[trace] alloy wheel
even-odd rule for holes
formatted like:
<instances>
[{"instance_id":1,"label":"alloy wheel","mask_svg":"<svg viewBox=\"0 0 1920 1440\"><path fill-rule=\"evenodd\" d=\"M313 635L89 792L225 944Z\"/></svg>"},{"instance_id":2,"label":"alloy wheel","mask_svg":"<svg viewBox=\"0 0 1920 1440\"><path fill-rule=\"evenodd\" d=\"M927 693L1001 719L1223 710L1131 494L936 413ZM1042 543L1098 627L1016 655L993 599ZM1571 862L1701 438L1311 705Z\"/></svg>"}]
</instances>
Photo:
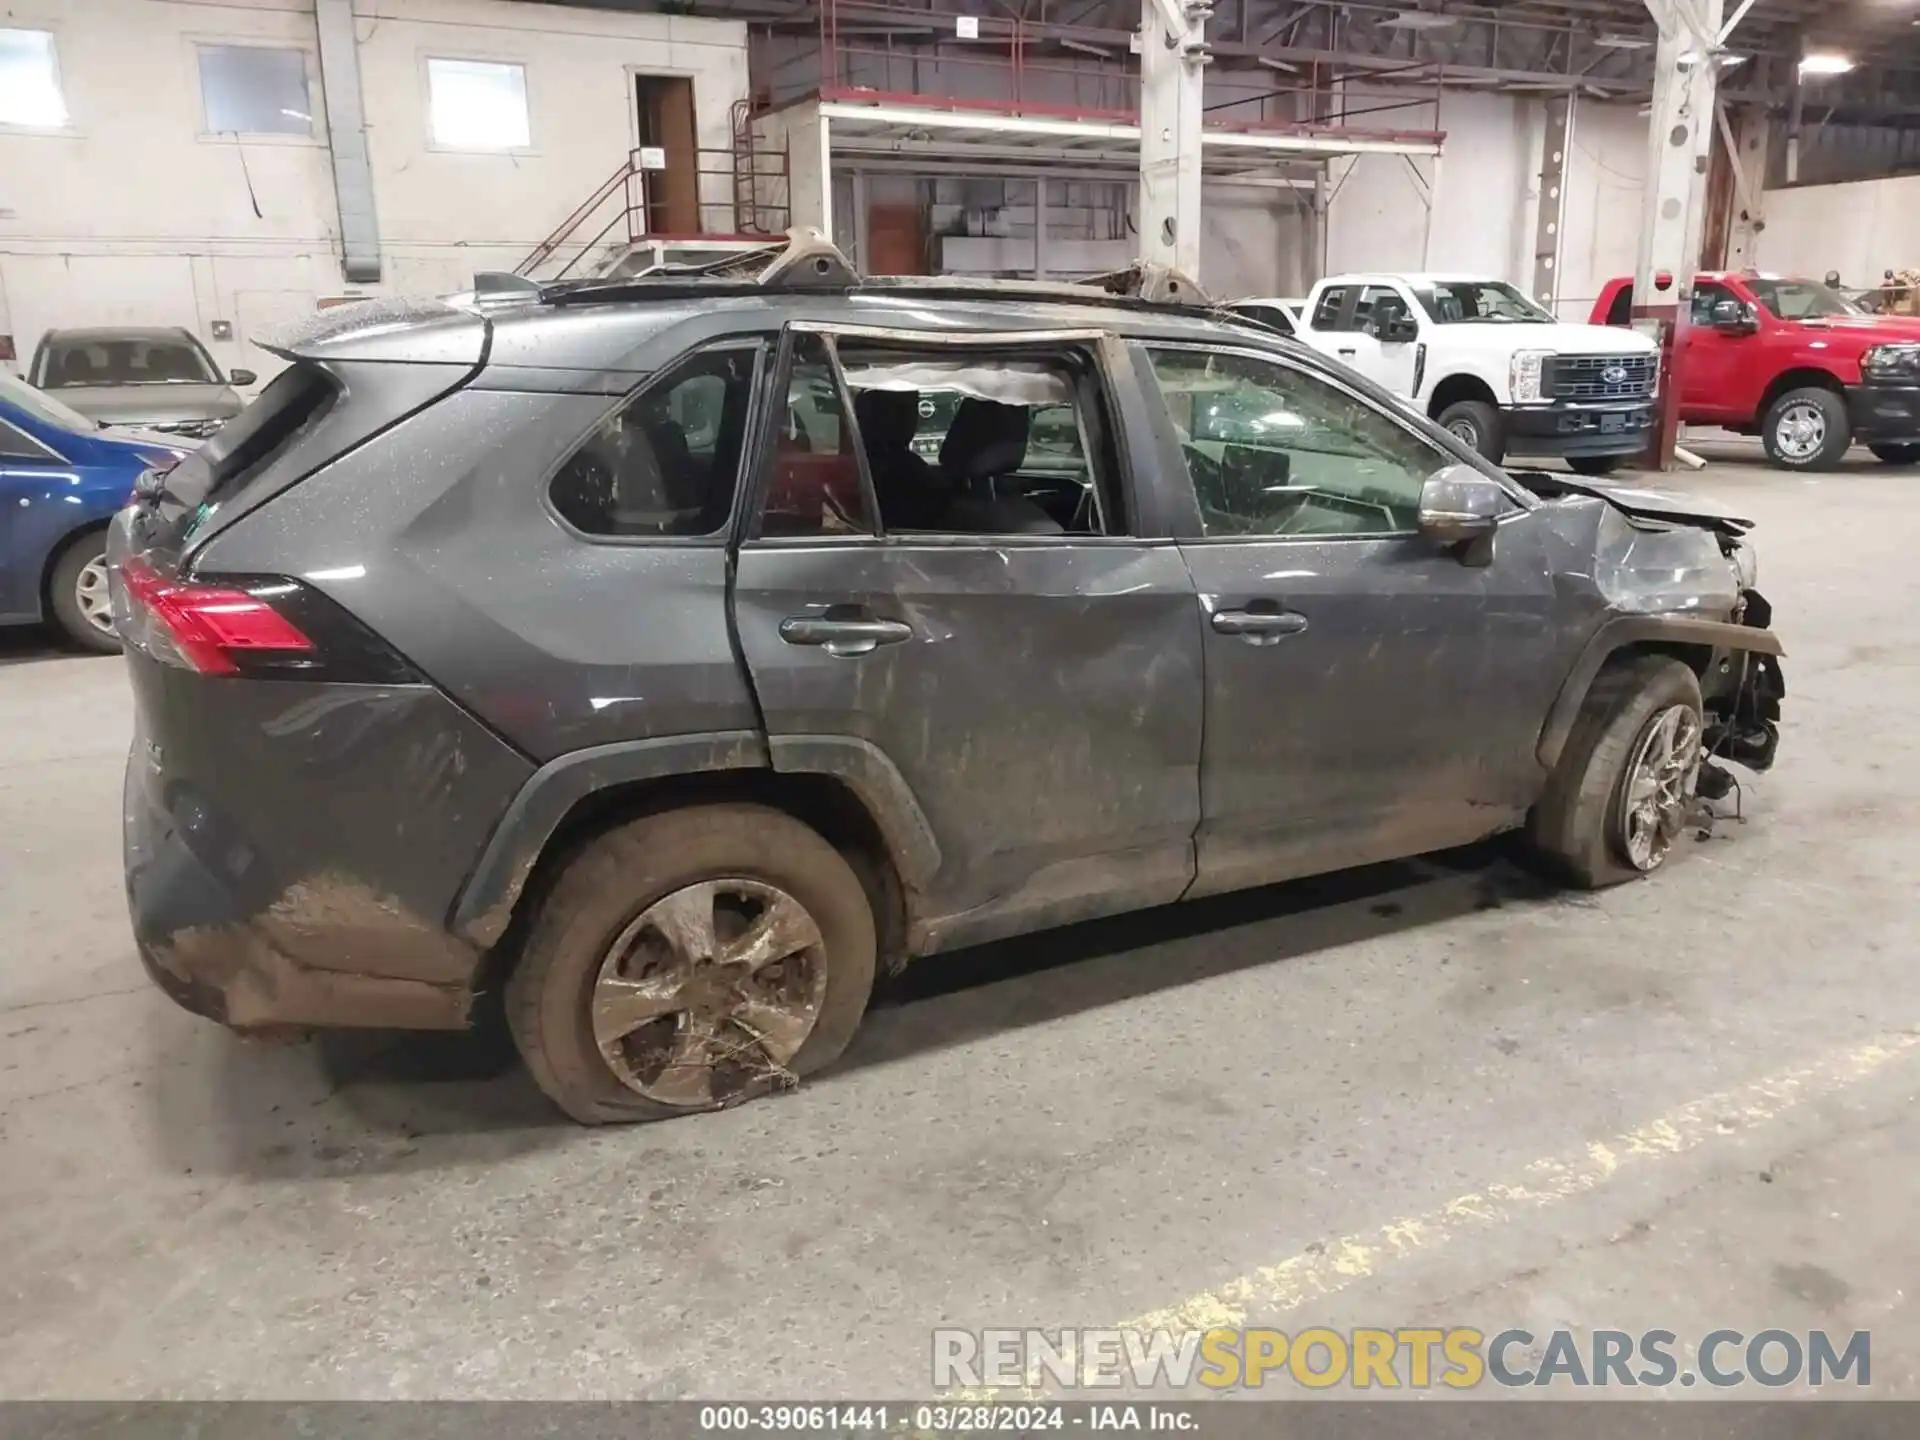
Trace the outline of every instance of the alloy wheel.
<instances>
[{"instance_id":1,"label":"alloy wheel","mask_svg":"<svg viewBox=\"0 0 1920 1440\"><path fill-rule=\"evenodd\" d=\"M1477 451L1480 443L1480 437L1477 425L1470 419L1459 418L1448 423L1446 430L1464 443Z\"/></svg>"},{"instance_id":2,"label":"alloy wheel","mask_svg":"<svg viewBox=\"0 0 1920 1440\"><path fill-rule=\"evenodd\" d=\"M1702 730L1699 714L1689 705L1677 704L1660 711L1647 725L1635 747L1625 773L1614 839L1623 857L1637 870L1648 873L1662 865L1685 825L1695 796L1701 759Z\"/></svg>"},{"instance_id":3,"label":"alloy wheel","mask_svg":"<svg viewBox=\"0 0 1920 1440\"><path fill-rule=\"evenodd\" d=\"M79 613L88 625L98 632L109 635L114 634L114 627L107 565L104 556L93 559L80 570L75 580L74 596Z\"/></svg>"},{"instance_id":4,"label":"alloy wheel","mask_svg":"<svg viewBox=\"0 0 1920 1440\"><path fill-rule=\"evenodd\" d=\"M785 1076L819 1018L828 980L824 945L817 921L794 896L765 882L736 877L703 881L679 888L647 908L619 934L601 962L589 1001L594 1040L619 1083L658 1104L694 1109L726 1101L760 1080Z\"/></svg>"}]
</instances>

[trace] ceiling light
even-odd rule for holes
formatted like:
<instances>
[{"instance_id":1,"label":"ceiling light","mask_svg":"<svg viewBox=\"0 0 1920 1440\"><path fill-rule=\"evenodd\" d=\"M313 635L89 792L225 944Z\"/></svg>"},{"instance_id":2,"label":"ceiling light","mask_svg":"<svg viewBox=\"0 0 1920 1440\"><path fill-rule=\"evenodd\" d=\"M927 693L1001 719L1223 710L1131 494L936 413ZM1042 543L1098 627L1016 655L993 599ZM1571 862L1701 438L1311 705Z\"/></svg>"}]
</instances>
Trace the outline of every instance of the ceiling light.
<instances>
[{"instance_id":1,"label":"ceiling light","mask_svg":"<svg viewBox=\"0 0 1920 1440\"><path fill-rule=\"evenodd\" d=\"M1376 22L1376 28L1396 28L1412 30L1434 30L1451 27L1459 23L1459 17L1431 11L1414 10L1401 12L1391 17Z\"/></svg>"},{"instance_id":2,"label":"ceiling light","mask_svg":"<svg viewBox=\"0 0 1920 1440\"><path fill-rule=\"evenodd\" d=\"M1594 37L1593 44L1600 47L1623 49L1642 49L1651 47L1654 42L1650 37L1628 34L1603 33Z\"/></svg>"},{"instance_id":3,"label":"ceiling light","mask_svg":"<svg viewBox=\"0 0 1920 1440\"><path fill-rule=\"evenodd\" d=\"M1805 56L1800 62L1798 69L1801 76L1832 76L1846 73L1854 68L1854 61L1847 56L1835 53L1813 53Z\"/></svg>"}]
</instances>

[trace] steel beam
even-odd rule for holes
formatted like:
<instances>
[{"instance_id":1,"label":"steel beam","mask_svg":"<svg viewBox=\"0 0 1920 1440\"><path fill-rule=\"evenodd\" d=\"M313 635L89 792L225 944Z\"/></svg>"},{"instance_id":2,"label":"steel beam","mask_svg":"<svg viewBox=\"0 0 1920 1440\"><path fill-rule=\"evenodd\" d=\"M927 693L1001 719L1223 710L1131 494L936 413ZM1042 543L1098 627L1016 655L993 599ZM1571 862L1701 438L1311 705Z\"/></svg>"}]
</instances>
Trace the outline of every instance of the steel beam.
<instances>
[{"instance_id":1,"label":"steel beam","mask_svg":"<svg viewBox=\"0 0 1920 1440\"><path fill-rule=\"evenodd\" d=\"M1684 353L1684 332L1701 247L1710 156L1715 134L1716 80L1725 0L1646 0L1659 30L1649 131L1649 153L1634 290L1634 322L1662 345L1661 420L1649 459L1659 469L1671 469L1677 429L1677 358Z\"/></svg>"},{"instance_id":2,"label":"steel beam","mask_svg":"<svg viewBox=\"0 0 1920 1440\"><path fill-rule=\"evenodd\" d=\"M1577 101L1572 94L1550 96L1545 103L1545 126L1539 182L1533 284L1534 297L1544 306L1558 315L1562 242L1566 201L1565 178L1573 141Z\"/></svg>"},{"instance_id":3,"label":"steel beam","mask_svg":"<svg viewBox=\"0 0 1920 1440\"><path fill-rule=\"evenodd\" d=\"M1204 31L1210 8L1187 0L1141 0L1140 223L1143 260L1170 266L1197 279L1200 266L1204 66L1209 58Z\"/></svg>"}]
</instances>

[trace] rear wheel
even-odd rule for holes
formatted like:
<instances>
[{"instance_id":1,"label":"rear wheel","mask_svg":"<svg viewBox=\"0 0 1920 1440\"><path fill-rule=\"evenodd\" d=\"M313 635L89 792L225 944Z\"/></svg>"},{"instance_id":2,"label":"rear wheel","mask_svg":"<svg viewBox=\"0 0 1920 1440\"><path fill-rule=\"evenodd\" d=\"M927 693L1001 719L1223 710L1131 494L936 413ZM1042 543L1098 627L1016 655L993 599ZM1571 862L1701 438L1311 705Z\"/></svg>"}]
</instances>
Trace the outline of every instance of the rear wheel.
<instances>
[{"instance_id":1,"label":"rear wheel","mask_svg":"<svg viewBox=\"0 0 1920 1440\"><path fill-rule=\"evenodd\" d=\"M1763 445L1770 461L1787 469L1822 470L1837 466L1851 443L1850 419L1844 398L1830 390L1809 386L1783 394L1769 409L1762 424Z\"/></svg>"},{"instance_id":2,"label":"rear wheel","mask_svg":"<svg viewBox=\"0 0 1920 1440\"><path fill-rule=\"evenodd\" d=\"M1499 413L1495 406L1482 401L1467 400L1455 402L1443 409L1437 418L1437 423L1487 460L1498 465L1504 457L1504 436Z\"/></svg>"},{"instance_id":3,"label":"rear wheel","mask_svg":"<svg viewBox=\"0 0 1920 1440\"><path fill-rule=\"evenodd\" d=\"M1623 464L1625 457L1616 455L1602 456L1574 456L1568 457L1567 463L1574 472L1586 476L1599 477L1611 474Z\"/></svg>"},{"instance_id":4,"label":"rear wheel","mask_svg":"<svg viewBox=\"0 0 1920 1440\"><path fill-rule=\"evenodd\" d=\"M1666 656L1644 655L1609 664L1595 680L1553 775L1528 820L1527 838L1532 847L1566 877L1585 888L1599 888L1650 873L1666 863L1685 828L1695 800L1702 757L1703 709L1697 678L1685 664Z\"/></svg>"},{"instance_id":5,"label":"rear wheel","mask_svg":"<svg viewBox=\"0 0 1920 1440\"><path fill-rule=\"evenodd\" d=\"M1869 447L1872 454L1884 463L1900 465L1920 463L1920 443L1893 444L1873 445Z\"/></svg>"},{"instance_id":6,"label":"rear wheel","mask_svg":"<svg viewBox=\"0 0 1920 1440\"><path fill-rule=\"evenodd\" d=\"M572 1118L587 1124L657 1119L727 1106L792 1083L839 1057L864 1013L875 971L875 925L865 890L845 858L815 831L783 812L746 803L686 808L636 820L595 840L567 864L541 904L507 991L507 1016L517 1045L538 1085Z\"/></svg>"},{"instance_id":7,"label":"rear wheel","mask_svg":"<svg viewBox=\"0 0 1920 1440\"><path fill-rule=\"evenodd\" d=\"M49 602L56 623L67 639L83 648L99 653L115 653L121 649L111 610L104 532L93 532L74 541L59 558L49 579Z\"/></svg>"}]
</instances>

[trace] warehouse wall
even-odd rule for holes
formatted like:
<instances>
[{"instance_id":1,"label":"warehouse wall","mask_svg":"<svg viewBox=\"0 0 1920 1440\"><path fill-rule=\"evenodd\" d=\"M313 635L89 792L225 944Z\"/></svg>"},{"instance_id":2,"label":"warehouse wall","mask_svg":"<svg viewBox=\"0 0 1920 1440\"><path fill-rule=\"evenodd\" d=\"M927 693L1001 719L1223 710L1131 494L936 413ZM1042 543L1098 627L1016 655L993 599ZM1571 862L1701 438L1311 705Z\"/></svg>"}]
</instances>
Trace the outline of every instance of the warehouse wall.
<instances>
[{"instance_id":1,"label":"warehouse wall","mask_svg":"<svg viewBox=\"0 0 1920 1440\"><path fill-rule=\"evenodd\" d=\"M1828 185L1805 185L1768 191L1763 195L1765 224L1756 241L1756 261L1760 268L1817 277L1837 268L1846 284L1861 286L1877 285L1885 271L1920 266L1920 175Z\"/></svg>"},{"instance_id":2,"label":"warehouse wall","mask_svg":"<svg viewBox=\"0 0 1920 1440\"><path fill-rule=\"evenodd\" d=\"M1431 161L1393 156L1368 156L1334 162L1328 225L1328 270L1430 270L1489 274L1532 288L1545 104L1537 97L1455 91L1443 96L1438 125L1447 134L1435 196L1430 248L1422 185L1431 181ZM1637 247L1641 185L1647 158L1647 120L1632 106L1582 100L1577 107L1561 239L1559 313L1565 318L1584 318L1608 277L1632 272ZM1431 128L1433 107L1410 102L1400 109L1368 114L1358 123L1381 128ZM1355 92L1348 97L1352 108L1390 103L1395 94Z\"/></svg>"},{"instance_id":3,"label":"warehouse wall","mask_svg":"<svg viewBox=\"0 0 1920 1440\"><path fill-rule=\"evenodd\" d=\"M384 278L379 288L344 284L311 0L8 0L1 24L53 33L69 124L50 132L0 128L0 334L11 334L24 362L43 329L99 322L182 324L193 328L225 364L270 369L249 339L325 297L399 289L447 292L467 285L475 269L511 267L612 173L634 143L632 72L693 75L700 145L727 145L732 103L748 93L744 26L737 23L483 0L354 0ZM206 135L198 49L203 44L264 44L305 53L313 135ZM453 153L428 142L427 57L510 61L525 66L530 145L512 153ZM212 341L214 320L234 325L232 342Z\"/></svg>"}]
</instances>

